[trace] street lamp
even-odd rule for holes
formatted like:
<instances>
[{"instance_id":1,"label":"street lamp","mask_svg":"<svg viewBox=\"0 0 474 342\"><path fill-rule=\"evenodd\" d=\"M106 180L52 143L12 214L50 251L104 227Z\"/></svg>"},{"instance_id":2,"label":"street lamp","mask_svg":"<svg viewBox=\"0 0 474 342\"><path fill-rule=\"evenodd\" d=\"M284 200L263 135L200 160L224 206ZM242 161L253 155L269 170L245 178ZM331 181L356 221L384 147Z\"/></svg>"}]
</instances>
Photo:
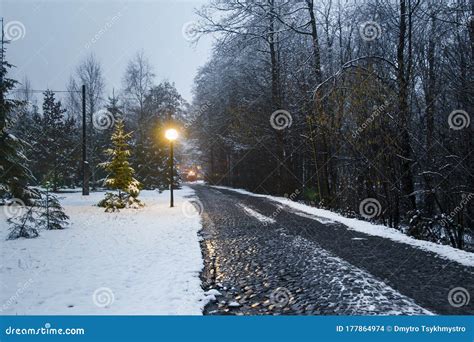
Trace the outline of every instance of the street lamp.
<instances>
[{"instance_id":1,"label":"street lamp","mask_svg":"<svg viewBox=\"0 0 474 342\"><path fill-rule=\"evenodd\" d=\"M165 133L165 137L169 140L170 144L170 159L169 163L170 169L169 171L170 175L170 207L174 206L173 185L173 166L174 162L173 151L174 140L176 140L178 136L178 133L176 129L170 128L168 129L167 129Z\"/></svg>"}]
</instances>

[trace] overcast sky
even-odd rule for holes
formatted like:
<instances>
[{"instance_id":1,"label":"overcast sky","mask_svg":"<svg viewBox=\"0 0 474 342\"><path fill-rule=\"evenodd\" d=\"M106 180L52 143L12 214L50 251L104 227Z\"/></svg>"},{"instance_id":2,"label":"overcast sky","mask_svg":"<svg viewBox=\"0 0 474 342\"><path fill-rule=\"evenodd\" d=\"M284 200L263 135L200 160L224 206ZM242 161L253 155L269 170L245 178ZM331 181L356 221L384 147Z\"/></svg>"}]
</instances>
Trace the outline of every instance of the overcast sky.
<instances>
[{"instance_id":1,"label":"overcast sky","mask_svg":"<svg viewBox=\"0 0 474 342\"><path fill-rule=\"evenodd\" d=\"M95 54L102 64L107 87L107 93L121 88L123 73L127 63L134 54L143 49L154 68L157 82L166 79L175 83L178 90L186 100L191 101L192 97L191 91L193 80L198 68L206 62L211 50L211 37L205 37L195 47L183 36L182 29L184 24L198 20L193 9L200 6L206 1L192 0L153 0L129 1L107 0L0 0L0 16L4 17L6 27L10 23L10 34L17 38L8 45L7 56L8 61L17 67L9 75L19 80L28 77L34 89L42 89L49 88L55 90L65 89L68 79L80 62L91 52Z\"/></svg>"}]
</instances>

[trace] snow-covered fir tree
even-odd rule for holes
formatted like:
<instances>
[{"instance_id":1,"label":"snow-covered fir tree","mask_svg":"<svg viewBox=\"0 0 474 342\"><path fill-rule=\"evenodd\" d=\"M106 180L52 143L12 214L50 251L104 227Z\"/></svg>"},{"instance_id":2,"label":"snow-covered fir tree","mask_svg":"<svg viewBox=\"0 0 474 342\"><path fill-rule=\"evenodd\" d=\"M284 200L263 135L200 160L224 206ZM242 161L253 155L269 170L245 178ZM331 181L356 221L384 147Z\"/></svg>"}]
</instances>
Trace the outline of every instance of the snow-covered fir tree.
<instances>
[{"instance_id":1,"label":"snow-covered fir tree","mask_svg":"<svg viewBox=\"0 0 474 342\"><path fill-rule=\"evenodd\" d=\"M56 100L54 92L49 90L44 93L43 111L42 115L38 113L33 116L35 135L35 141L32 145L35 153L31 156L35 175L40 182L49 182L53 191L57 191L60 186L66 185L72 185L71 172L73 173L75 168L76 163L74 158L75 148L74 134L75 130L75 120L71 117L66 117L66 109L63 109L61 102Z\"/></svg>"},{"instance_id":2,"label":"snow-covered fir tree","mask_svg":"<svg viewBox=\"0 0 474 342\"><path fill-rule=\"evenodd\" d=\"M69 219L59 201L58 197L54 195L50 192L50 184L46 182L46 190L37 191L35 194L36 198L31 198L29 205L23 207L23 212L20 211L20 214L12 217L7 220L10 226L10 231L8 239L27 238L33 238L39 236L40 230L57 230L64 229L68 224Z\"/></svg>"},{"instance_id":3,"label":"snow-covered fir tree","mask_svg":"<svg viewBox=\"0 0 474 342\"><path fill-rule=\"evenodd\" d=\"M47 230L55 230L64 229L67 224L68 224L69 216L65 214L64 208L60 204L58 197L50 193L50 185L49 182L46 186L46 191L41 191L41 197L37 200L35 202L36 207L39 208L38 223L39 226Z\"/></svg>"},{"instance_id":4,"label":"snow-covered fir tree","mask_svg":"<svg viewBox=\"0 0 474 342\"><path fill-rule=\"evenodd\" d=\"M24 149L25 143L11 132L11 128L13 124L12 113L22 104L17 100L8 98L10 92L15 86L17 82L7 76L8 69L13 66L5 60L5 48L0 51L3 58L0 67L0 163L0 197L9 196L20 199L27 203L32 194L31 190L28 187L28 183L33 177L27 166L27 160L24 154Z\"/></svg>"},{"instance_id":5,"label":"snow-covered fir tree","mask_svg":"<svg viewBox=\"0 0 474 342\"><path fill-rule=\"evenodd\" d=\"M113 93L111 97L110 95L103 111L102 109L100 116L96 117L97 126L94 133L94 145L97 150L95 153L98 161L102 162L106 161L109 157L106 150L112 147L111 138L114 131L114 127L113 123L123 118L123 114L122 109L119 103L119 98ZM107 171L99 165L100 166L94 169L96 183L92 187L101 187L104 183L107 175Z\"/></svg>"},{"instance_id":6,"label":"snow-covered fir tree","mask_svg":"<svg viewBox=\"0 0 474 342\"><path fill-rule=\"evenodd\" d=\"M141 202L135 198L139 195L141 184L134 177L134 169L130 166L129 159L131 154L130 150L129 141L131 137L131 133L126 133L123 119L116 122L114 131L111 138L112 142L112 148L107 149L106 153L111 159L101 165L108 173L105 183L106 187L119 191L117 195L108 193L103 201L99 202L99 206L105 207L109 210L114 210L124 208L128 206L140 206Z\"/></svg>"},{"instance_id":7,"label":"snow-covered fir tree","mask_svg":"<svg viewBox=\"0 0 474 342\"><path fill-rule=\"evenodd\" d=\"M39 231L36 218L35 219L36 208L30 205L22 215L9 218L7 221L10 226L10 232L7 239L11 240L21 238L34 238L39 236Z\"/></svg>"}]
</instances>

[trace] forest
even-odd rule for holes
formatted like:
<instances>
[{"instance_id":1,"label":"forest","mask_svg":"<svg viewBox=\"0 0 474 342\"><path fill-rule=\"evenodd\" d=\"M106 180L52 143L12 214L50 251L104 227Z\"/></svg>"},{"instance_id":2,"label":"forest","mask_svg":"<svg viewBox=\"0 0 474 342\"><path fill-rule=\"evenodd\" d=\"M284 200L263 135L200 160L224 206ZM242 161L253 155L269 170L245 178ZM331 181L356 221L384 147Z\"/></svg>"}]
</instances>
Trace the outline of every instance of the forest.
<instances>
[{"instance_id":1,"label":"forest","mask_svg":"<svg viewBox=\"0 0 474 342\"><path fill-rule=\"evenodd\" d=\"M404 340L464 341L471 335L474 310L474 148L472 115L474 110L474 0L218 0L90 1L0 0L0 317L6 340L22 335L70 335L87 340L147 340L214 341L232 333L231 340L264 342L324 340L391 341L405 333ZM224 315L226 324L202 326Z\"/></svg>"},{"instance_id":2,"label":"forest","mask_svg":"<svg viewBox=\"0 0 474 342\"><path fill-rule=\"evenodd\" d=\"M15 147L21 160L17 160L24 168L23 177L18 173L24 184L39 185L50 184L52 191L57 191L62 188L73 188L82 184L82 85L85 85L85 102L87 149L90 185L93 190L103 186L107 173L100 165L108 160L106 150L111 147L111 137L115 123L120 120L125 120L127 131L133 132L131 163L145 189L163 189L168 187L167 171L168 149L165 139L160 139L160 133L169 122L182 120L184 110L187 105L171 82L165 81L155 84L153 68L143 52L139 51L128 64L123 76L123 88L107 96L105 91L106 87L102 63L91 53L75 70L64 90L37 90L32 88L28 78L19 81L8 78L7 72L13 66L5 60L2 73L6 80L4 87L4 96L8 98L9 111L5 117L8 121L6 127L12 136L16 137L19 146ZM13 195L23 200L26 195L13 191ZM4 175L7 184L10 176Z\"/></svg>"},{"instance_id":3,"label":"forest","mask_svg":"<svg viewBox=\"0 0 474 342\"><path fill-rule=\"evenodd\" d=\"M28 185L51 187L51 191L82 186L82 158L83 99L85 104L89 177L92 191L103 187L108 172L100 165L107 161L114 123L123 119L126 132L131 132L130 162L143 188L163 190L168 187L168 143L161 132L169 124L179 127L188 143L182 145L190 159L203 170L205 180L210 184L237 187L260 193L278 195L353 217L361 218L399 229L413 237L465 249L473 247L474 187L473 129L470 121L474 98L474 2L466 0L435 1L399 0L346 1L342 0L269 1L215 0L195 10L200 20L186 29L192 43L199 44L199 38L208 35L215 38L210 60L199 69L195 78L192 104L187 104L170 81L157 82L152 64L142 50L138 51L123 70L122 87L109 93L103 71L108 61L101 61L92 53L79 64L62 90L34 89L28 79L16 80L9 78L8 41L2 51L1 94L2 197L10 196L28 202Z\"/></svg>"},{"instance_id":4,"label":"forest","mask_svg":"<svg viewBox=\"0 0 474 342\"><path fill-rule=\"evenodd\" d=\"M193 138L199 146L208 182L247 189L255 192L291 196L317 206L379 222L402 230L413 237L464 248L472 242L474 182L473 131L470 121L474 98L474 2L467 0L428 1L412 0L372 0L368 1L324 0L287 1L283 0L252 1L231 0L212 2L199 10L199 33L216 36L212 58L199 72L195 82Z\"/></svg>"}]
</instances>

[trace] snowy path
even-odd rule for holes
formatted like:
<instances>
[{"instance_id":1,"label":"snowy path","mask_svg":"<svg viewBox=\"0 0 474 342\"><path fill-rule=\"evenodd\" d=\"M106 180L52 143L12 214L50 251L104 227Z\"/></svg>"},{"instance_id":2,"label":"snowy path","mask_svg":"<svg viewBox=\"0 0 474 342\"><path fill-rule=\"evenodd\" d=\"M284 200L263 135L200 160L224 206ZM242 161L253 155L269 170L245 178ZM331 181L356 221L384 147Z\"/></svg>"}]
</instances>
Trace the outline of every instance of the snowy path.
<instances>
[{"instance_id":1,"label":"snowy path","mask_svg":"<svg viewBox=\"0 0 474 342\"><path fill-rule=\"evenodd\" d=\"M271 200L294 209L294 213L298 215L316 220L322 223L334 223L338 222L344 224L348 229L374 236L385 238L408 245L420 248L426 251L435 253L441 257L470 267L474 267L474 253L469 252L457 249L450 246L442 245L427 241L414 239L393 228L381 225L374 224L369 222L352 218L348 218L328 210L316 208L281 197L277 197L268 195L255 194L242 189L236 189L219 186L213 186L213 188L233 191L241 194L270 199Z\"/></svg>"},{"instance_id":2,"label":"snowy path","mask_svg":"<svg viewBox=\"0 0 474 342\"><path fill-rule=\"evenodd\" d=\"M199 215L192 205L187 204L187 196L193 196L193 190L186 187L175 192L175 208L169 208L169 192L142 191L141 198L146 204L145 208L138 210L129 209L114 213L104 213L103 208L93 207L104 193L93 193L88 197L83 197L78 193L64 194L62 202L73 224L64 231L43 231L38 239L6 241L7 227L3 211L0 211L0 309L2 314L191 314L200 314L207 301L199 277L203 264L199 243L198 232L201 228Z\"/></svg>"},{"instance_id":3,"label":"snowy path","mask_svg":"<svg viewBox=\"0 0 474 342\"><path fill-rule=\"evenodd\" d=\"M359 232L326 217L317 217L266 198L233 191L202 186L194 186L196 192L203 204L203 248L206 261L205 280L207 288L218 288L223 295L217 304L213 303L206 307L206 313L211 314L231 313L236 314L372 314L474 314L473 303L460 307L451 306L448 298L450 289L461 287L474 294L474 268L443 258L422 248L384 237ZM287 305L279 306L274 304L275 299L290 299ZM262 218L271 218L273 223Z\"/></svg>"}]
</instances>

